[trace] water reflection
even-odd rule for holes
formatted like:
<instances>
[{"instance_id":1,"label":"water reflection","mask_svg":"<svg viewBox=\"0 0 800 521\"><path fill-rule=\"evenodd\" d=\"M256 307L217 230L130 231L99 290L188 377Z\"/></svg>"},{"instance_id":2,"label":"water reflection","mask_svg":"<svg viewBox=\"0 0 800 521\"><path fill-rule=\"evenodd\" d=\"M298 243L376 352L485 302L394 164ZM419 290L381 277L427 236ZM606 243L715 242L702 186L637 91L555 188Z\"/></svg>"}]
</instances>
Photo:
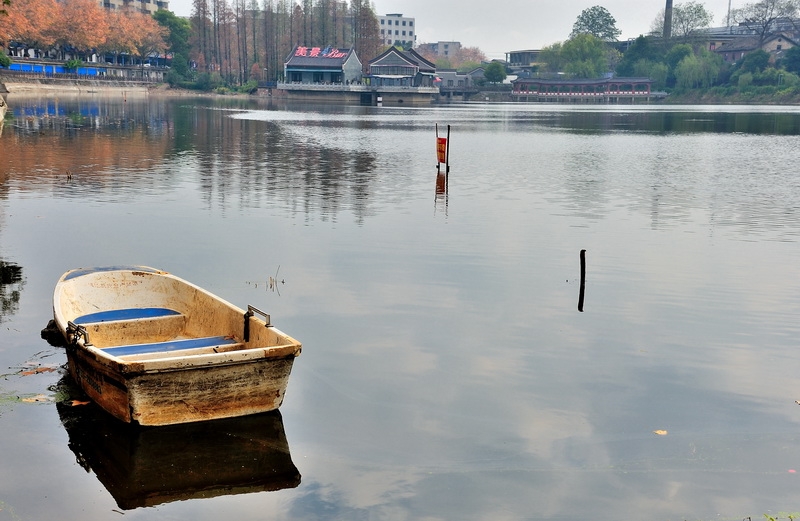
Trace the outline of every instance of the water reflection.
<instances>
[{"instance_id":1,"label":"water reflection","mask_svg":"<svg viewBox=\"0 0 800 521\"><path fill-rule=\"evenodd\" d=\"M20 296L25 282L22 275L22 267L12 263L0 260L0 323L2 323L5 317L15 313L19 308Z\"/></svg>"},{"instance_id":2,"label":"water reflection","mask_svg":"<svg viewBox=\"0 0 800 521\"><path fill-rule=\"evenodd\" d=\"M70 400L56 404L60 419L68 434L69 444L79 463L87 472L93 472L122 509L131 509L190 499L278 490L297 487L302 479L292 460L279 411L245 417L153 428L140 428L119 422L92 404L72 406Z\"/></svg>"},{"instance_id":3,"label":"water reflection","mask_svg":"<svg viewBox=\"0 0 800 521\"><path fill-rule=\"evenodd\" d=\"M438 172L436 177L435 194L435 209L444 211L446 216L449 202L449 173Z\"/></svg>"}]
</instances>

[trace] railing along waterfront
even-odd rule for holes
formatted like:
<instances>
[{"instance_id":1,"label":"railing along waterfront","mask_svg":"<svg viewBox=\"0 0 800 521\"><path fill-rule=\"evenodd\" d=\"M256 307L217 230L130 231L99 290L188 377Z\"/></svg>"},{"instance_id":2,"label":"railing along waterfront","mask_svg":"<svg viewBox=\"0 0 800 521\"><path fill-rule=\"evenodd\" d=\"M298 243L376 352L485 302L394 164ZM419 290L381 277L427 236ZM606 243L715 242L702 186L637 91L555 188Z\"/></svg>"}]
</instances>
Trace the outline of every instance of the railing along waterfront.
<instances>
[{"instance_id":1,"label":"railing along waterfront","mask_svg":"<svg viewBox=\"0 0 800 521\"><path fill-rule=\"evenodd\" d=\"M349 84L335 83L330 84L314 83L286 82L278 82L277 89L287 90L331 92L372 92L376 91L387 92L408 92L427 93L434 94L439 92L439 88L423 86L419 87L409 86L391 86L353 83Z\"/></svg>"}]
</instances>

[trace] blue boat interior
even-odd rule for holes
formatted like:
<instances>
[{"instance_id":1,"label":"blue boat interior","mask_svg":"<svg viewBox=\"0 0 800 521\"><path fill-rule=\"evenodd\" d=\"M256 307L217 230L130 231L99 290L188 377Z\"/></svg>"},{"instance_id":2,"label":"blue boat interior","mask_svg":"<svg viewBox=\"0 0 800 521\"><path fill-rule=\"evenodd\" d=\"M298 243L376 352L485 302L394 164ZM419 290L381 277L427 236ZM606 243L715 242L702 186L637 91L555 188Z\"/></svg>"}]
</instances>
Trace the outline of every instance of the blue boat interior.
<instances>
[{"instance_id":1,"label":"blue boat interior","mask_svg":"<svg viewBox=\"0 0 800 521\"><path fill-rule=\"evenodd\" d=\"M131 320L149 318L154 318L181 314L179 312L168 308L152 307L146 308L131 308L112 310L108 310L84 315L72 321L76 324L83 325L89 323L102 322L120 320Z\"/></svg>"},{"instance_id":2,"label":"blue boat interior","mask_svg":"<svg viewBox=\"0 0 800 521\"><path fill-rule=\"evenodd\" d=\"M121 356L191 349L230 345L239 343L235 338L222 336L210 337L174 340L163 342L144 344L138 344L105 348L103 351L114 356Z\"/></svg>"}]
</instances>

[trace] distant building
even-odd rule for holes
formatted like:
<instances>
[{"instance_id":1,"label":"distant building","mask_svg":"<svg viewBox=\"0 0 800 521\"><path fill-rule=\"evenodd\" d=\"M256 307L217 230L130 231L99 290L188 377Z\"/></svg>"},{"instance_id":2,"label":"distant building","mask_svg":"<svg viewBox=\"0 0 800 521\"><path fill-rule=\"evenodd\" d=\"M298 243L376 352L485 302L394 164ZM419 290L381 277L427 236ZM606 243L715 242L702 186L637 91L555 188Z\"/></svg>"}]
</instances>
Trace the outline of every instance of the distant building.
<instances>
[{"instance_id":1,"label":"distant building","mask_svg":"<svg viewBox=\"0 0 800 521\"><path fill-rule=\"evenodd\" d=\"M539 56L541 51L539 50L518 50L516 51L510 51L505 53L507 65L511 68L528 68L534 66L538 63Z\"/></svg>"},{"instance_id":2,"label":"distant building","mask_svg":"<svg viewBox=\"0 0 800 521\"><path fill-rule=\"evenodd\" d=\"M145 14L152 14L160 9L169 10L169 1L167 0L99 0L99 5L110 10L128 8L133 8Z\"/></svg>"},{"instance_id":3,"label":"distant building","mask_svg":"<svg viewBox=\"0 0 800 521\"><path fill-rule=\"evenodd\" d=\"M416 47L416 35L415 18L411 17L404 17L402 14L396 13L379 16L379 34L384 44L389 45L400 45L411 48Z\"/></svg>"},{"instance_id":4,"label":"distant building","mask_svg":"<svg viewBox=\"0 0 800 521\"><path fill-rule=\"evenodd\" d=\"M770 55L770 62L774 63L787 50L798 45L797 42L783 33L777 33L760 42L758 37L741 37L727 41L711 49L723 58L726 62L731 63L736 62L751 52L758 50L762 50L766 52Z\"/></svg>"},{"instance_id":5,"label":"distant building","mask_svg":"<svg viewBox=\"0 0 800 521\"><path fill-rule=\"evenodd\" d=\"M438 57L449 57L458 54L462 46L460 42L454 41L441 41L434 43L428 43L420 45L417 49L421 52L434 55Z\"/></svg>"},{"instance_id":6,"label":"distant building","mask_svg":"<svg viewBox=\"0 0 800 521\"><path fill-rule=\"evenodd\" d=\"M370 80L373 85L415 87L433 87L436 79L435 65L413 50L402 51L392 47L369 62Z\"/></svg>"},{"instance_id":7,"label":"distant building","mask_svg":"<svg viewBox=\"0 0 800 521\"><path fill-rule=\"evenodd\" d=\"M284 66L284 77L286 82L291 83L326 84L345 84L361 82L362 64L353 49L345 49L297 46L293 50L287 59Z\"/></svg>"}]
</instances>

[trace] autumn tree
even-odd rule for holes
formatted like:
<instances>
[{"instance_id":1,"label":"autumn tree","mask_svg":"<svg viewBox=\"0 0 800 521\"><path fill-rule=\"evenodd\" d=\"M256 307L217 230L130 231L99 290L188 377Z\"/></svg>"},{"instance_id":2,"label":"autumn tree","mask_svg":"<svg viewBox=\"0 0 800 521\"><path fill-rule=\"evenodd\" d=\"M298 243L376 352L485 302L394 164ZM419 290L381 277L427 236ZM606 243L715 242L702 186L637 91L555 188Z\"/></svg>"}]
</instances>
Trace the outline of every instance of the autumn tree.
<instances>
[{"instance_id":1,"label":"autumn tree","mask_svg":"<svg viewBox=\"0 0 800 521\"><path fill-rule=\"evenodd\" d=\"M362 57L365 70L368 66L367 60L378 55L382 44L378 27L378 19L368 1L369 0L352 0L351 7L351 11L353 22L353 45L358 55Z\"/></svg>"},{"instance_id":2,"label":"autumn tree","mask_svg":"<svg viewBox=\"0 0 800 521\"><path fill-rule=\"evenodd\" d=\"M570 38L583 34L589 34L603 41L616 41L621 32L616 26L616 20L607 9L601 6L593 6L582 11L574 24Z\"/></svg>"},{"instance_id":3,"label":"autumn tree","mask_svg":"<svg viewBox=\"0 0 800 521\"><path fill-rule=\"evenodd\" d=\"M80 54L86 54L92 50L100 47L108 37L109 31L105 10L94 0L72 0L68 2L59 4L60 8L58 23L54 25L55 31L55 41L63 50L69 48L77 49Z\"/></svg>"},{"instance_id":4,"label":"autumn tree","mask_svg":"<svg viewBox=\"0 0 800 521\"><path fill-rule=\"evenodd\" d=\"M135 30L133 34L133 41L134 53L140 60L142 65L146 59L153 54L164 52L167 46L165 41L168 31L157 23L157 21L150 15L134 11L126 14L130 18Z\"/></svg>"},{"instance_id":5,"label":"autumn tree","mask_svg":"<svg viewBox=\"0 0 800 521\"><path fill-rule=\"evenodd\" d=\"M7 10L7 15L0 18L0 44L5 45L12 41L24 44L28 47L45 49L53 46L55 42L55 26L59 11L58 4L53 0L16 0Z\"/></svg>"}]
</instances>

